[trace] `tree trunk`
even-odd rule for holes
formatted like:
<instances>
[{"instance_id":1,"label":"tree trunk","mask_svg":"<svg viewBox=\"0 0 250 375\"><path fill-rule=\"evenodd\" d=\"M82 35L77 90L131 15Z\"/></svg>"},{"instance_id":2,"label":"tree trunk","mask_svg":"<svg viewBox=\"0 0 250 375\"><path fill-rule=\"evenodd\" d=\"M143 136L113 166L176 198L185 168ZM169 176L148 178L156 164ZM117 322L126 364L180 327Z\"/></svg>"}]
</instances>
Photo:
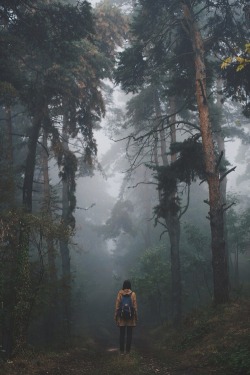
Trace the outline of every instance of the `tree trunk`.
<instances>
[{"instance_id":1,"label":"tree trunk","mask_svg":"<svg viewBox=\"0 0 250 375\"><path fill-rule=\"evenodd\" d=\"M149 181L148 170L145 170L145 179L146 185L142 188L144 189L143 194L143 206L145 213L146 227L144 233L143 231L143 235L145 246L146 248L150 248L152 246L151 231L152 233L151 222L150 217L152 213L152 207L151 190L150 186L148 183Z\"/></svg>"},{"instance_id":2,"label":"tree trunk","mask_svg":"<svg viewBox=\"0 0 250 375\"><path fill-rule=\"evenodd\" d=\"M49 343L53 342L54 337L58 319L57 320L58 312L58 295L57 286L58 282L57 278L56 259L56 250L54 246L54 242L50 234L49 234L46 240L47 244L48 262L48 280L49 287L48 306L48 310L45 319L45 331L47 340ZM52 223L51 200L49 177L48 153L47 134L44 129L43 136L43 148L42 162L44 182L44 199L45 205L44 209L47 215L50 222Z\"/></svg>"},{"instance_id":3,"label":"tree trunk","mask_svg":"<svg viewBox=\"0 0 250 375\"><path fill-rule=\"evenodd\" d=\"M29 229L25 223L22 223L20 231L18 251L17 258L17 272L15 284L16 289L15 298L14 316L13 333L13 344L14 354L16 354L26 346L27 342L27 335L31 306L31 288L30 275L29 252Z\"/></svg>"},{"instance_id":4,"label":"tree trunk","mask_svg":"<svg viewBox=\"0 0 250 375\"><path fill-rule=\"evenodd\" d=\"M11 112L11 108L10 106L6 106L5 110L6 116L7 135L7 158L12 169L13 165L13 152L12 133L12 123Z\"/></svg>"},{"instance_id":5,"label":"tree trunk","mask_svg":"<svg viewBox=\"0 0 250 375\"><path fill-rule=\"evenodd\" d=\"M180 225L179 212L170 212L168 217L166 218L166 222L168 226L171 248L171 260L172 298L172 305L173 323L176 328L181 324L182 310L182 287L181 276L180 253ZM176 117L175 113L176 111L175 98L171 96L170 101L170 113L173 115L170 117L171 131L171 144L176 143L176 130L175 123ZM171 163L175 163L177 156L176 154L171 154ZM177 185L176 187L176 191L170 199L176 202L177 194Z\"/></svg>"},{"instance_id":6,"label":"tree trunk","mask_svg":"<svg viewBox=\"0 0 250 375\"><path fill-rule=\"evenodd\" d=\"M180 223L179 219L178 212L173 212L170 208L166 214L165 221L168 232L170 242L171 264L171 283L172 315L173 325L176 327L180 326L181 322L182 312L182 287L181 280L180 257L180 250L179 246L180 242ZM161 128L160 135L161 154L162 158L163 166L168 166L169 162L168 162L166 145L165 134L164 130ZM156 115L159 121L161 117L161 113L159 100L158 95L156 90L155 93L155 105ZM175 122L175 114L170 119L171 123L174 123L171 126L171 143L176 142L176 134L174 122ZM174 98L170 98L170 113L175 113L175 102ZM171 162L174 162L176 159L176 155L171 155ZM171 200L176 200L176 193L168 199ZM176 187L176 191L177 193L177 185Z\"/></svg>"},{"instance_id":7,"label":"tree trunk","mask_svg":"<svg viewBox=\"0 0 250 375\"><path fill-rule=\"evenodd\" d=\"M31 293L29 253L29 244L30 230L29 225L24 219L20 226L19 244L18 248L17 261L18 268L16 278L16 302L14 314L14 351L15 353L22 349L27 343L27 336L28 326L31 309ZM26 161L25 173L23 187L23 206L26 214L32 213L32 199L33 181L36 159L37 142L39 137L43 115L43 108L40 107L33 119L33 123L30 131L30 135L28 143L28 153Z\"/></svg>"},{"instance_id":8,"label":"tree trunk","mask_svg":"<svg viewBox=\"0 0 250 375\"><path fill-rule=\"evenodd\" d=\"M1 195L0 200L1 206L8 209L15 206L15 188L13 168L13 155L12 132L12 126L11 107L7 105L5 107L5 118L1 142L0 159L1 159L0 182L0 189Z\"/></svg>"},{"instance_id":9,"label":"tree trunk","mask_svg":"<svg viewBox=\"0 0 250 375\"><path fill-rule=\"evenodd\" d=\"M36 156L37 144L41 127L42 117L40 110L34 117L31 129L30 130L30 134L28 144L28 154L26 160L25 173L23 187L23 204L25 211L31 213L32 211L32 199L33 183L35 167L36 160Z\"/></svg>"},{"instance_id":10,"label":"tree trunk","mask_svg":"<svg viewBox=\"0 0 250 375\"><path fill-rule=\"evenodd\" d=\"M219 126L218 130L215 135L215 139L217 143L218 151L219 155L223 154L221 161L225 162L226 158L225 151L225 142L222 129L220 123ZM224 225L224 229L225 247L227 261L228 273L229 275L229 253L228 242L227 221L227 215L225 210L223 214ZM220 183L221 200L222 200L223 207L226 207L227 197L227 177L225 176ZM222 112L222 109L221 96L220 92L222 88L222 84L221 79L217 79L217 105L218 111ZM223 173L223 171L220 175L220 177Z\"/></svg>"},{"instance_id":11,"label":"tree trunk","mask_svg":"<svg viewBox=\"0 0 250 375\"><path fill-rule=\"evenodd\" d=\"M237 293L239 290L240 285L239 268L239 248L238 243L237 243L235 251L235 262L234 266L235 272L235 286Z\"/></svg>"},{"instance_id":12,"label":"tree trunk","mask_svg":"<svg viewBox=\"0 0 250 375\"><path fill-rule=\"evenodd\" d=\"M66 338L70 335L71 329L71 273L70 256L68 240L65 239L60 241L60 249L62 264L62 305L63 313L62 311L64 337ZM67 174L62 180L62 222L65 228L69 225L69 184ZM64 153L65 152L66 154L69 150L68 142L67 125L67 121L66 116L63 116L63 133L62 131Z\"/></svg>"},{"instance_id":13,"label":"tree trunk","mask_svg":"<svg viewBox=\"0 0 250 375\"><path fill-rule=\"evenodd\" d=\"M209 213L211 233L212 263L213 271L214 293L214 300L215 304L228 303L229 297L227 260L226 256L224 233L223 209L221 197L219 172L216 163L215 153L211 125L209 117L209 112L206 89L206 69L204 57L204 45L202 37L191 10L187 4L183 3L184 18L193 47L195 64L196 78L196 97L198 109L203 148L203 153L206 171L206 175L209 188L209 203L210 209Z\"/></svg>"},{"instance_id":14,"label":"tree trunk","mask_svg":"<svg viewBox=\"0 0 250 375\"><path fill-rule=\"evenodd\" d=\"M179 247L180 241L180 223L179 218L177 214L175 215L171 212L169 212L165 219L168 230L169 237L170 241L171 253L171 274L172 294L171 298L172 302L172 315L173 323L174 327L178 327L181 323L182 311L182 292L181 275Z\"/></svg>"}]
</instances>

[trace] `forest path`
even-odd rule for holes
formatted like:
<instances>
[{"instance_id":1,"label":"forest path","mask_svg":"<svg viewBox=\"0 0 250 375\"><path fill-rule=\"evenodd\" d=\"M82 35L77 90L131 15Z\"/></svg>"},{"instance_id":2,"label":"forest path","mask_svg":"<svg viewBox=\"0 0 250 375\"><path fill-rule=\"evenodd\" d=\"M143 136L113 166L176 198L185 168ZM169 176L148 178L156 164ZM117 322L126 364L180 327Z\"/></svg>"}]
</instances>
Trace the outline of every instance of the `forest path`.
<instances>
[{"instance_id":1,"label":"forest path","mask_svg":"<svg viewBox=\"0 0 250 375\"><path fill-rule=\"evenodd\" d=\"M204 375L208 375L207 371L202 373L202 369L180 369L180 366L175 363L167 363L162 354L152 349L150 342L148 340L148 336L145 331L141 332L133 338L133 342L131 354L127 355L120 355L118 347L118 332L114 331L115 334L108 337L104 335L96 337L93 333L92 339L87 343L85 347L78 347L58 352L34 353L17 358L12 361L7 361L2 369L0 363L0 375L129 375Z\"/></svg>"},{"instance_id":2,"label":"forest path","mask_svg":"<svg viewBox=\"0 0 250 375\"><path fill-rule=\"evenodd\" d=\"M134 352L128 355L120 355L117 348L111 347L104 351L91 352L81 349L76 349L73 351L65 353L63 356L59 356L53 364L51 363L48 367L43 365L43 368L33 373L35 375L128 375L153 375L157 374L162 375L194 375L194 372L187 370L182 372L171 370L166 363L154 357L149 351L145 352Z\"/></svg>"},{"instance_id":3,"label":"forest path","mask_svg":"<svg viewBox=\"0 0 250 375\"><path fill-rule=\"evenodd\" d=\"M119 355L118 348L109 346L96 350L81 348L77 348L67 351L56 353L48 353L43 356L29 358L24 359L20 358L13 361L8 361L4 366L3 373L0 368L0 374L9 375L128 375L153 375L157 374L162 375L192 375L203 374L200 372L193 372L192 369L178 372L170 368L165 361L158 359L147 347L146 349L140 348L128 355Z\"/></svg>"}]
</instances>

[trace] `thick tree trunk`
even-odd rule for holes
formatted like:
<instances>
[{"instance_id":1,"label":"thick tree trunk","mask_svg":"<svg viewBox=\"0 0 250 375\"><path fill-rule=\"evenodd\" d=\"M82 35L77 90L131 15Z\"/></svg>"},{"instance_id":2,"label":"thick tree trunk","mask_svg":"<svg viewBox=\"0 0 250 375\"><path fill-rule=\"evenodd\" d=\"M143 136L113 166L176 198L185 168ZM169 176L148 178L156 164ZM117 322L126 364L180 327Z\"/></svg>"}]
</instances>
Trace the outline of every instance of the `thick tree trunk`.
<instances>
[{"instance_id":1,"label":"thick tree trunk","mask_svg":"<svg viewBox=\"0 0 250 375\"><path fill-rule=\"evenodd\" d=\"M189 6L183 3L183 8L186 24L193 46L196 76L196 97L199 114L200 126L202 138L203 150L206 173L209 190L209 202L210 210L209 214L211 231L212 262L214 287L214 302L217 304L228 302L229 298L227 261L225 247L223 212L223 207L221 197L219 172L216 163L215 153L211 125L209 117L209 112L206 89L206 69L204 55L204 43L200 32L195 22L195 19Z\"/></svg>"}]
</instances>

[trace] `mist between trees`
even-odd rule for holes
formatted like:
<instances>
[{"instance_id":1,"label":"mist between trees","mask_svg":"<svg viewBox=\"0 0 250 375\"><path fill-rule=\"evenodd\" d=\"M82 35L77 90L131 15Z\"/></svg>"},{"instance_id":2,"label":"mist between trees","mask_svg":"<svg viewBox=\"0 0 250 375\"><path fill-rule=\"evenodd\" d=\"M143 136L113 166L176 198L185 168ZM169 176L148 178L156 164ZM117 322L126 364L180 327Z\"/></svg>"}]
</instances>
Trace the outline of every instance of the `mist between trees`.
<instances>
[{"instance_id":1,"label":"mist between trees","mask_svg":"<svg viewBox=\"0 0 250 375\"><path fill-rule=\"evenodd\" d=\"M2 349L7 356L17 353L29 343L33 345L67 345L70 338L93 336L112 340L115 330L113 319L115 297L125 278L130 278L137 295L142 326L159 326L167 323L177 328L181 326L184 316L195 308L211 304L220 305L239 295L249 296L249 131L250 50L249 45L249 5L247 1L165 1L161 0L109 1L97 2L92 6L88 1L2 0L0 4L1 29L0 88L1 101L0 154L0 297L1 307L0 334ZM108 147L95 141L108 142ZM100 158L97 149L104 149Z\"/></svg>"}]
</instances>

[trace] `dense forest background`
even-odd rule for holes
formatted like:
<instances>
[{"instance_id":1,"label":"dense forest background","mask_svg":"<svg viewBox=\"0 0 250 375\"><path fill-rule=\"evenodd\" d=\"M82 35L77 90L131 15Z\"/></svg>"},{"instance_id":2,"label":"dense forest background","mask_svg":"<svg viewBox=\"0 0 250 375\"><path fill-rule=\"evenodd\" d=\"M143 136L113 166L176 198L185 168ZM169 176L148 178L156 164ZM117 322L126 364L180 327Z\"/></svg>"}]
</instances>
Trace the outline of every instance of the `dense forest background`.
<instances>
[{"instance_id":1,"label":"dense forest background","mask_svg":"<svg viewBox=\"0 0 250 375\"><path fill-rule=\"evenodd\" d=\"M138 299L140 328L173 326L177 330L188 313L211 304L219 306L236 299L249 299L250 287L249 258L250 254L249 139L250 47L249 43L250 7L248 1L218 1L107 0L91 4L87 1L21 0L0 0L0 269L0 342L3 355L9 357L29 344L38 347L63 347L89 336L111 341L117 333L113 318L115 297L124 279L130 278Z\"/></svg>"}]
</instances>

